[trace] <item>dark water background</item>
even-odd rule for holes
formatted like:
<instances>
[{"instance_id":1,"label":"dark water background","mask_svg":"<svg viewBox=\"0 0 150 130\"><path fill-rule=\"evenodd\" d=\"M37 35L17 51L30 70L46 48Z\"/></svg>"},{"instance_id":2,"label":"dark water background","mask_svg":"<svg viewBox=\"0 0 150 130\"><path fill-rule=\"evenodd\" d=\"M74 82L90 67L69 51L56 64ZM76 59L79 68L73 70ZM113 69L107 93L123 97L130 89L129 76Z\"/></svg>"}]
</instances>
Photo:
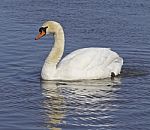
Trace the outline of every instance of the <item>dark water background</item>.
<instances>
[{"instance_id":1,"label":"dark water background","mask_svg":"<svg viewBox=\"0 0 150 130\"><path fill-rule=\"evenodd\" d=\"M150 0L54 0L1 0L0 5L0 130L75 130L150 130L150 44ZM121 77L115 78L114 82L109 79L65 83L63 82L44 82L40 81L40 71L46 57L52 45L53 38L47 36L38 42L34 40L39 28L45 20L55 20L59 22L63 25L65 32L66 44L64 56L74 50L84 47L108 47L117 52L124 58L124 64Z\"/></svg>"}]
</instances>

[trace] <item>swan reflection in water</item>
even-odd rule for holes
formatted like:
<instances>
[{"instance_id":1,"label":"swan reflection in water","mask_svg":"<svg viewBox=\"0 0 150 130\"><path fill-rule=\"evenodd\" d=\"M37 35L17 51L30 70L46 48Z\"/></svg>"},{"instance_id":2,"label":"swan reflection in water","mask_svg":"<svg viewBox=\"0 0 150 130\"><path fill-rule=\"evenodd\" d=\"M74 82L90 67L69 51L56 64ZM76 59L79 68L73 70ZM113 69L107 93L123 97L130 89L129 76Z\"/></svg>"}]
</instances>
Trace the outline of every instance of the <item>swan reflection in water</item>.
<instances>
[{"instance_id":1,"label":"swan reflection in water","mask_svg":"<svg viewBox=\"0 0 150 130\"><path fill-rule=\"evenodd\" d=\"M94 124L93 120L97 120L99 121L110 117L112 115L107 115L109 110L110 111L115 111L114 106L111 102L117 99L115 92L116 91L121 88L119 87L121 83L120 78L116 78L113 80L109 79L99 80L82 81L74 82L52 81L42 81L43 94L45 98L44 103L44 107L46 111L46 115L48 116L48 120L46 121L47 127L51 130L60 130L67 127L71 127L75 126L80 128L81 124L83 126L88 126L92 125L99 126L100 122L98 124ZM105 123L108 125L108 122ZM93 113L95 114L90 114ZM89 120L91 119L92 121Z\"/></svg>"},{"instance_id":2,"label":"swan reflection in water","mask_svg":"<svg viewBox=\"0 0 150 130\"><path fill-rule=\"evenodd\" d=\"M50 128L52 130L61 130L61 128L57 128L57 124L58 125L62 123L65 111L64 98L62 94L61 96L61 90L58 86L57 83L47 81L43 81L45 82L42 82L43 94L45 96L44 105L45 110L46 108L46 113L48 117L48 119L46 123L48 128Z\"/></svg>"}]
</instances>

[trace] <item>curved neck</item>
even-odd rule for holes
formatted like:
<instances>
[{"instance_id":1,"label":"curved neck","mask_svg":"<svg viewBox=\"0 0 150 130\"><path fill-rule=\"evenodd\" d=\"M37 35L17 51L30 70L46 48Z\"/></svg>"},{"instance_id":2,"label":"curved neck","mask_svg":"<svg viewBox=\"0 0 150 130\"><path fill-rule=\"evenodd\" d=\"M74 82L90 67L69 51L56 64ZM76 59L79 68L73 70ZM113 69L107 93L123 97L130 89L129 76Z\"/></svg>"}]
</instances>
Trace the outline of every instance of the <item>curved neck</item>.
<instances>
[{"instance_id":1,"label":"curved neck","mask_svg":"<svg viewBox=\"0 0 150 130\"><path fill-rule=\"evenodd\" d=\"M64 32L61 26L60 25L59 30L58 28L54 34L54 36L55 42L54 40L54 45L51 51L46 59L46 63L51 64L55 64L56 66L59 62L63 54L64 50L64 40L65 42L64 37Z\"/></svg>"}]
</instances>

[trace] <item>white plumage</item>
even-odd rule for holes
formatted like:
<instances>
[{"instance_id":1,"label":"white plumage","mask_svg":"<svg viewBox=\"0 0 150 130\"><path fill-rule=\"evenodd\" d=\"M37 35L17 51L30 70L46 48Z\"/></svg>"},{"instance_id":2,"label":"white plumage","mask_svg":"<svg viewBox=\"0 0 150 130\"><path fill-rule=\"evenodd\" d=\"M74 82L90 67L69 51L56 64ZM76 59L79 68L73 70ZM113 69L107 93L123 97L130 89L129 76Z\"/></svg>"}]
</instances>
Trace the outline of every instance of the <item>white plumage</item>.
<instances>
[{"instance_id":1,"label":"white plumage","mask_svg":"<svg viewBox=\"0 0 150 130\"><path fill-rule=\"evenodd\" d=\"M62 26L58 23L53 21L49 21L45 23L44 23L42 27L43 28L47 28L46 30L46 34L53 33L54 33L55 42L54 45L43 66L41 75L44 80L72 80L93 79L101 79L111 77L112 72L116 75L120 74L121 69L123 64L123 59L115 52L108 48L87 48L79 49L71 53L65 57L61 60L62 55L64 50L64 34ZM39 39L38 37L35 39Z\"/></svg>"}]
</instances>

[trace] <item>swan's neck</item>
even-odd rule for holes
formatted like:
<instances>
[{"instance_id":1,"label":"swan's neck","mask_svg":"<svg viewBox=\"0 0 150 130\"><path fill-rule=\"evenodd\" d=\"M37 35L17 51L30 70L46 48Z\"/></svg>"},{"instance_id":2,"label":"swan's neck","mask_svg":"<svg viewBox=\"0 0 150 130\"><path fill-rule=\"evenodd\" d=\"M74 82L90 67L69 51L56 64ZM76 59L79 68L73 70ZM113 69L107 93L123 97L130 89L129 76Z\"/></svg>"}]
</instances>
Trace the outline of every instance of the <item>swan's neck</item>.
<instances>
[{"instance_id":1,"label":"swan's neck","mask_svg":"<svg viewBox=\"0 0 150 130\"><path fill-rule=\"evenodd\" d=\"M46 59L46 61L45 62L49 64L52 64L57 65L59 62L63 54L64 50L64 33L62 27L59 27L59 30L58 28L54 35L54 40L55 38L54 45L51 51Z\"/></svg>"}]
</instances>

